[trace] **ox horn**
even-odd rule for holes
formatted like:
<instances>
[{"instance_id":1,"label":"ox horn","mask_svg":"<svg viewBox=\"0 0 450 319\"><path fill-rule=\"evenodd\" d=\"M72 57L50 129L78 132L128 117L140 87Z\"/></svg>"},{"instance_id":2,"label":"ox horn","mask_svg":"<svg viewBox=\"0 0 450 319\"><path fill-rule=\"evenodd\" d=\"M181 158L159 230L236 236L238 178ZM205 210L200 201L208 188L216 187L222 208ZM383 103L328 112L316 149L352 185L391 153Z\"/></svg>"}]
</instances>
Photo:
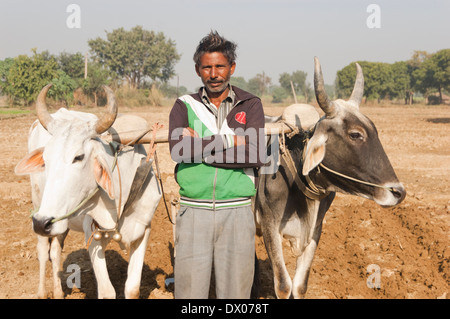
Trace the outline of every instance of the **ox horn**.
<instances>
[{"instance_id":1,"label":"ox horn","mask_svg":"<svg viewBox=\"0 0 450 319\"><path fill-rule=\"evenodd\" d=\"M99 134L101 134L107 130L111 127L115 120L117 115L118 109L112 89L107 86L103 86L104 91L105 90L107 97L107 111L96 123L95 127L95 131Z\"/></svg>"},{"instance_id":2,"label":"ox horn","mask_svg":"<svg viewBox=\"0 0 450 319\"><path fill-rule=\"evenodd\" d=\"M364 78L361 66L357 63L356 62L356 67L357 71L355 84L351 95L349 99L349 101L353 101L357 106L359 106L362 100L364 91Z\"/></svg>"},{"instance_id":3,"label":"ox horn","mask_svg":"<svg viewBox=\"0 0 450 319\"><path fill-rule=\"evenodd\" d=\"M37 98L36 105L36 110L39 121L44 128L48 131L49 126L53 119L48 111L46 103L46 98L48 91L53 84L47 84L41 91L38 96Z\"/></svg>"},{"instance_id":4,"label":"ox horn","mask_svg":"<svg viewBox=\"0 0 450 319\"><path fill-rule=\"evenodd\" d=\"M320 107L325 113L327 117L333 117L335 114L336 108L333 102L329 98L325 91L324 84L323 76L320 63L317 57L314 57L315 66L314 77L314 85L316 98L318 103Z\"/></svg>"}]
</instances>

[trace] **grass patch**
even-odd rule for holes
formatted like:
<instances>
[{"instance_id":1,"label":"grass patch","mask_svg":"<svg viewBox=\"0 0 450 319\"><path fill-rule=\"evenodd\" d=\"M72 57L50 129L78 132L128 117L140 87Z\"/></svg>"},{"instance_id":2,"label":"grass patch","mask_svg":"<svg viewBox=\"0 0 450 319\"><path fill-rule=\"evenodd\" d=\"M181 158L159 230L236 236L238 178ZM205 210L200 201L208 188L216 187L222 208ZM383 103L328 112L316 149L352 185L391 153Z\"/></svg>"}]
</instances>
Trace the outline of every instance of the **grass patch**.
<instances>
[{"instance_id":1,"label":"grass patch","mask_svg":"<svg viewBox=\"0 0 450 319\"><path fill-rule=\"evenodd\" d=\"M31 111L29 110L20 109L12 108L0 108L0 120L8 119L13 118L24 116L31 113Z\"/></svg>"},{"instance_id":2,"label":"grass patch","mask_svg":"<svg viewBox=\"0 0 450 319\"><path fill-rule=\"evenodd\" d=\"M13 109L0 109L0 114L5 115L11 115L24 114L28 114L32 111L27 110Z\"/></svg>"}]
</instances>

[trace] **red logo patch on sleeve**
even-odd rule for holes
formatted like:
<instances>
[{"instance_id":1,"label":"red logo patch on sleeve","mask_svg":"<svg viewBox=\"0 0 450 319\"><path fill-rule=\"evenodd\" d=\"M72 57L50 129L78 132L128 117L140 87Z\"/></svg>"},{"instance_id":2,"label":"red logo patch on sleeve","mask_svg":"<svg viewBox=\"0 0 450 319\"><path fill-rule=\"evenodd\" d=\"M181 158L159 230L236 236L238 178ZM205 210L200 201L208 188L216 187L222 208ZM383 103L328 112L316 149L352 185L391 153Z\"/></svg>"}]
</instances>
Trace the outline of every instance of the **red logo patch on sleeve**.
<instances>
[{"instance_id":1,"label":"red logo patch on sleeve","mask_svg":"<svg viewBox=\"0 0 450 319\"><path fill-rule=\"evenodd\" d=\"M244 112L240 112L235 115L235 119L238 123L242 124L246 124L246 113Z\"/></svg>"}]
</instances>

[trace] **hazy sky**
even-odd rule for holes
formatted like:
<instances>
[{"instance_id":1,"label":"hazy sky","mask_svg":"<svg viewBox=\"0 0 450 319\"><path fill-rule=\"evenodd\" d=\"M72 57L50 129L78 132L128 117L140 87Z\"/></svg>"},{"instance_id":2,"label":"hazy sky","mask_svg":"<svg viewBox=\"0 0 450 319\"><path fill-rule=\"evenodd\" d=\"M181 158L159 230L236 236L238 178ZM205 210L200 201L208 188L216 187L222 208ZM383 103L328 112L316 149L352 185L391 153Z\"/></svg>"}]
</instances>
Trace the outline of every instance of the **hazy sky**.
<instances>
[{"instance_id":1,"label":"hazy sky","mask_svg":"<svg viewBox=\"0 0 450 319\"><path fill-rule=\"evenodd\" d=\"M175 42L178 51L182 56L175 68L181 84L192 90L202 84L195 73L192 57L199 40L213 29L238 44L238 55L235 76L242 76L247 80L264 71L277 85L280 73L302 70L308 73L308 80L312 82L314 56L318 56L321 61L325 82L331 84L335 81L336 72L353 61L393 62L409 59L415 50L425 50L431 53L450 46L450 0L379 1L375 0L314 0L170 0L127 1L110 0L0 0L0 59L25 54L31 55L31 48L37 48L39 52L47 50L54 54L62 52L88 52L88 39L105 36L105 32L121 27L128 30L139 24L148 30L160 31ZM71 14L65 11L70 4L77 4L81 9L80 28L68 28L66 21ZM376 4L380 10L380 15L371 10L367 11L370 4ZM379 28L370 28L367 21L379 23Z\"/></svg>"}]
</instances>

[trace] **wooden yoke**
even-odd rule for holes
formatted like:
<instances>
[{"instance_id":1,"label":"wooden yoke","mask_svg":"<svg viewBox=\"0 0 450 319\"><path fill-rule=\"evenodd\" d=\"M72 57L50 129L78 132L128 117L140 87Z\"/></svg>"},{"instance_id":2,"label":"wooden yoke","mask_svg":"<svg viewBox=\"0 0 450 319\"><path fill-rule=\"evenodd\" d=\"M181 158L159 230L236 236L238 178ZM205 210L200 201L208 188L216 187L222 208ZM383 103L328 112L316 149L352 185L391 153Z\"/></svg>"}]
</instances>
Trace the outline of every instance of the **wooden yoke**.
<instances>
[{"instance_id":1,"label":"wooden yoke","mask_svg":"<svg viewBox=\"0 0 450 319\"><path fill-rule=\"evenodd\" d=\"M131 131L117 133L115 132L111 134L110 132L102 136L102 139L108 142L113 141L122 144L150 144L153 139L153 131L137 130ZM292 132L292 127L282 122L278 122L276 123L265 123L265 135L271 135L275 134L288 133ZM168 129L160 129L156 131L156 136L153 143L168 143ZM144 135L140 138L137 138L142 135Z\"/></svg>"}]
</instances>

